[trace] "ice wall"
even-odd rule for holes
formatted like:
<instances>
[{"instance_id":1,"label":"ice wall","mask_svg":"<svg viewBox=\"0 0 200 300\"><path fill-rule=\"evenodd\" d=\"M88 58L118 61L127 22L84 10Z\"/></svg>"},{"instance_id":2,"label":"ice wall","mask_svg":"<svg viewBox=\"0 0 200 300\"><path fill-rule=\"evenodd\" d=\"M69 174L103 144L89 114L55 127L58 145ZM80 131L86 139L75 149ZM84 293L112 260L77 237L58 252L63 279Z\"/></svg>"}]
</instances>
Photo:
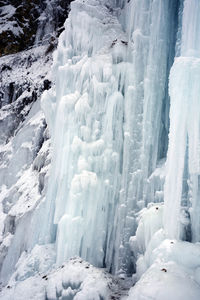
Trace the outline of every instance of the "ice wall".
<instances>
[{"instance_id":1,"label":"ice wall","mask_svg":"<svg viewBox=\"0 0 200 300\"><path fill-rule=\"evenodd\" d=\"M200 240L200 207L199 203L200 187L200 151L199 147L200 135L200 88L199 84L200 72L200 24L199 20L200 12L200 2L197 0L185 0L182 15L182 20L179 26L179 30L180 36L178 57L176 58L170 73L169 86L169 91L171 99L170 122L169 149L167 159L167 172L164 195L165 197L165 211L164 218L165 228L171 238L188 238L195 242ZM187 227L190 222L191 217L191 236L186 235L181 228Z\"/></svg>"},{"instance_id":2,"label":"ice wall","mask_svg":"<svg viewBox=\"0 0 200 300\"><path fill-rule=\"evenodd\" d=\"M47 92L43 99L43 107L46 112L53 138L54 150L54 162L48 195L50 202L55 203L54 223L59 225L56 239L57 247L57 262L60 263L65 259L78 254L99 267L104 265L106 248L110 244L110 240L113 235L113 225L119 191L122 159L123 141L123 111L125 75L125 71L128 66L127 58L128 48L126 44L127 40L116 17L109 12L111 8L107 7L99 1L90 1L86 4L81 1L74 1L70 17L66 23L66 30L60 38L58 49L55 59L55 69L57 69L56 99ZM55 110L51 112L49 108L55 106Z\"/></svg>"},{"instance_id":3,"label":"ice wall","mask_svg":"<svg viewBox=\"0 0 200 300\"><path fill-rule=\"evenodd\" d=\"M174 55L178 1L163 0L107 1L94 0L86 1L79 0L72 2L70 15L65 25L65 31L61 34L57 51L54 58L54 71L56 75L56 90L47 91L43 96L42 103L53 140L53 163L47 198L46 216L44 216L44 225L41 229L41 242L57 241L57 264L72 256L79 255L97 266L106 266L114 272L120 271L133 272L129 246L129 237L135 233L136 227L135 213L151 201L158 202L162 201L163 179L163 160L166 154L168 127L168 74Z\"/></svg>"},{"instance_id":4,"label":"ice wall","mask_svg":"<svg viewBox=\"0 0 200 300\"><path fill-rule=\"evenodd\" d=\"M130 268L130 258L129 241L130 235L134 235L137 225L135 221L135 212L146 206L148 202L159 202L163 201L164 162L168 143L168 112L169 106L168 91L168 78L169 70L173 60L178 2L174 1L131 1L126 5L122 19L124 25L124 29L127 33L131 50L130 60L131 66L126 78L125 109L124 136L123 155L123 164L117 227L117 243L122 246L119 248L116 243L115 265L116 269L125 269Z\"/></svg>"}]
</instances>

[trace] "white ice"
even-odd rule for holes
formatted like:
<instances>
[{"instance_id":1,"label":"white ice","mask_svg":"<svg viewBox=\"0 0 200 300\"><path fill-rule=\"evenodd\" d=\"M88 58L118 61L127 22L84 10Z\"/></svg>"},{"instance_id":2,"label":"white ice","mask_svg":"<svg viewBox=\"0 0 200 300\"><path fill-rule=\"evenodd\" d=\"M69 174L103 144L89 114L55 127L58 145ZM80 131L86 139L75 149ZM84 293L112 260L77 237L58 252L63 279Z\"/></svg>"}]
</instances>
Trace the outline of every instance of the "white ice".
<instances>
[{"instance_id":1,"label":"white ice","mask_svg":"<svg viewBox=\"0 0 200 300\"><path fill-rule=\"evenodd\" d=\"M169 84L169 91L171 100L170 117L169 148L167 158L167 168L164 194L165 206L165 211L164 218L165 228L171 238L182 238L180 222L180 214L181 206L190 207L189 212L191 220L191 238L193 242L200 241L200 206L199 202L200 188L200 150L199 146L200 138L200 89L199 85L200 69L200 44L199 40L200 28L200 24L198 18L200 14L200 4L198 0L196 1L185 0L184 4L181 30L182 34L180 38L180 56L176 58L170 73Z\"/></svg>"},{"instance_id":2,"label":"white ice","mask_svg":"<svg viewBox=\"0 0 200 300\"><path fill-rule=\"evenodd\" d=\"M173 42L174 32L175 5L171 5L170 1L133 1L129 3L98 1L77 1L72 2L70 15L65 24L65 31L60 35L58 48L54 55L54 72L56 79L56 87L42 96L42 104L50 130L53 143L53 164L47 197L48 201L47 214L41 233L41 240L52 241L53 223L57 225L57 264L74 255L78 255L98 266L106 266L114 272L121 270L127 271L131 268L129 238L136 231L136 212L150 202L163 200L163 177L152 172L162 167L166 149L160 145L159 141L167 145L167 118L162 114L168 104L166 80L172 58L172 46L168 41ZM124 9L120 12L122 5Z\"/></svg>"}]
</instances>

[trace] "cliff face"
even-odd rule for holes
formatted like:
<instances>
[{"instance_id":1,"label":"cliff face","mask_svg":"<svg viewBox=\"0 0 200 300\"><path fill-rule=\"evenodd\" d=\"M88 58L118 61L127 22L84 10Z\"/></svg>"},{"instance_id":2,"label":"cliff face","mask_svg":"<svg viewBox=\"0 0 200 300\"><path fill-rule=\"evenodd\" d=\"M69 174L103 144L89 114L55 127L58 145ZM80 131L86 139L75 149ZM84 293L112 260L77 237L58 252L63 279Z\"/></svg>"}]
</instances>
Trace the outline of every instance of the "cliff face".
<instances>
[{"instance_id":1,"label":"cliff face","mask_svg":"<svg viewBox=\"0 0 200 300\"><path fill-rule=\"evenodd\" d=\"M55 0L51 1L45 0L32 0L34 1L25 0L21 1L5 0L0 2L0 38L1 42L0 49L0 56L19 52L39 43L41 44L51 42L53 42L52 37L55 39L61 31L61 29L66 18L68 12L70 1L65 1Z\"/></svg>"},{"instance_id":2,"label":"cliff face","mask_svg":"<svg viewBox=\"0 0 200 300\"><path fill-rule=\"evenodd\" d=\"M33 212L36 207L44 197L44 192L48 167L50 161L49 146L49 137L45 119L40 107L40 97L43 91L50 88L53 82L50 72L52 61L52 53L57 43L57 37L62 30L64 22L68 14L68 6L71 1L39 1L0 1L0 8L0 87L0 155L1 159L0 166L1 196L1 222L0 263L1 268L6 257L10 257L9 252L14 244L14 254L11 264L13 268L17 258L23 250L27 249L27 244L23 242L24 236L20 234L18 248L14 242L16 231ZM24 180L24 185L18 181ZM23 231L23 227L19 230Z\"/></svg>"}]
</instances>

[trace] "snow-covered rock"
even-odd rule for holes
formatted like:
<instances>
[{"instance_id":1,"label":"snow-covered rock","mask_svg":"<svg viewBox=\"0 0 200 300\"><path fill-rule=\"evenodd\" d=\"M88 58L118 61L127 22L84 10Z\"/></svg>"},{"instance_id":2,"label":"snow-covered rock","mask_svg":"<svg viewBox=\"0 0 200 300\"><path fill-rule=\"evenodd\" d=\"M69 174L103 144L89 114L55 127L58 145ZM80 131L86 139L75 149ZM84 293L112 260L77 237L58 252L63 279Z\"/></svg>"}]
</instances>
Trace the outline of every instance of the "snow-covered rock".
<instances>
[{"instance_id":1,"label":"snow-covered rock","mask_svg":"<svg viewBox=\"0 0 200 300\"><path fill-rule=\"evenodd\" d=\"M49 44L49 47L54 48L55 46L55 39L62 30L63 24L68 14L69 8L70 0L40 0L34 0L30 1L24 0L21 1L17 0L14 1L10 0L2 0L0 3L0 38L1 42L0 49L0 56L19 52L35 45L42 44Z\"/></svg>"}]
</instances>

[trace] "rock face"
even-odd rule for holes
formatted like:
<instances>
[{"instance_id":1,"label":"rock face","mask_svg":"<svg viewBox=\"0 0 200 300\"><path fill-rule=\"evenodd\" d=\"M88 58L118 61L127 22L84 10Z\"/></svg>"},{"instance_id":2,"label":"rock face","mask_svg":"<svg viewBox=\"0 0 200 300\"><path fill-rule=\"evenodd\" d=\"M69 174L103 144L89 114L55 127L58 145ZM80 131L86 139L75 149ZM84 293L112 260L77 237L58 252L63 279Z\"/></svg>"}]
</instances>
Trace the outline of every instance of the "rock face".
<instances>
[{"instance_id":1,"label":"rock face","mask_svg":"<svg viewBox=\"0 0 200 300\"><path fill-rule=\"evenodd\" d=\"M53 80L50 75L52 60L52 53L57 43L57 37L68 14L69 1L61 1L57 0L49 1L15 1L0 1L0 83L0 201L1 205L0 214L1 225L0 242L0 269L2 269L2 277L6 280L9 270L3 266L5 261L11 261L11 271L14 267L15 263L22 251L27 249L28 245L24 240L27 232L27 242L31 233L23 230L28 226L31 231L32 225L29 218L44 199L44 193L47 180L50 160L50 141L45 119L40 107L40 97L43 91L51 87Z\"/></svg>"},{"instance_id":2,"label":"rock face","mask_svg":"<svg viewBox=\"0 0 200 300\"><path fill-rule=\"evenodd\" d=\"M2 0L0 3L0 38L1 42L0 49L0 56L18 52L33 46L35 43L54 42L50 39L53 37L57 37L60 32L67 15L70 2L70 0L65 1L57 0L50 1L48 0L26 0L20 1L16 0Z\"/></svg>"}]
</instances>

